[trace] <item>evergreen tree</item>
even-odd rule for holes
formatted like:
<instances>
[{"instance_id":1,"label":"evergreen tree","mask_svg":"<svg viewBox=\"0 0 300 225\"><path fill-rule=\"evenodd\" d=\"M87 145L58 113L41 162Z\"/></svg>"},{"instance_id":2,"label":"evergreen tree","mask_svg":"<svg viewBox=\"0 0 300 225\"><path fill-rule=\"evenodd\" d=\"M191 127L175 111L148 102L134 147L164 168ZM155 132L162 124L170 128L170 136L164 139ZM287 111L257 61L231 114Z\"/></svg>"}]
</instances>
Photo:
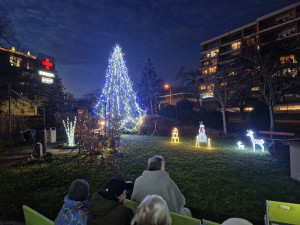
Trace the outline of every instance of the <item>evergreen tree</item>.
<instances>
[{"instance_id":1,"label":"evergreen tree","mask_svg":"<svg viewBox=\"0 0 300 225\"><path fill-rule=\"evenodd\" d=\"M132 86L133 86L128 74L128 71L123 58L123 54L120 47L116 44L109 60L108 68L106 72L106 81L101 95L95 107L94 112L98 117L111 119L114 118L121 118L121 126L123 127L130 124L133 129L136 125L140 123L146 112L139 106L137 98Z\"/></svg>"},{"instance_id":2,"label":"evergreen tree","mask_svg":"<svg viewBox=\"0 0 300 225\"><path fill-rule=\"evenodd\" d=\"M162 79L160 79L157 75L152 62L151 58L147 58L147 59L141 71L141 78L139 84L139 97L140 95L142 101L150 110L151 115L155 114L154 113L154 109L155 101L157 100L161 93L162 87Z\"/></svg>"}]
</instances>

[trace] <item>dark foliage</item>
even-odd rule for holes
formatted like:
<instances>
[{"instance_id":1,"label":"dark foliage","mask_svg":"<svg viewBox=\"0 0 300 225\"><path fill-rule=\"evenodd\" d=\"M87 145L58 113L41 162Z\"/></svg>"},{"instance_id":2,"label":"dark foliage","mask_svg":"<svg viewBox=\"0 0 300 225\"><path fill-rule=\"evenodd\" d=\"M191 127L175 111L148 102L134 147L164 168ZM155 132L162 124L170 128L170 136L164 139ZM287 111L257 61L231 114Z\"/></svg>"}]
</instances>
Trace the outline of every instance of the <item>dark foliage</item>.
<instances>
[{"instance_id":1,"label":"dark foliage","mask_svg":"<svg viewBox=\"0 0 300 225\"><path fill-rule=\"evenodd\" d=\"M248 127L253 130L258 131L264 130L268 130L270 125L270 116L268 107L266 104L259 102L254 106L254 110L250 112L248 122Z\"/></svg>"},{"instance_id":2,"label":"dark foliage","mask_svg":"<svg viewBox=\"0 0 300 225\"><path fill-rule=\"evenodd\" d=\"M185 99L183 99L176 104L177 118L180 121L190 121L193 114L193 106L191 102Z\"/></svg>"}]
</instances>

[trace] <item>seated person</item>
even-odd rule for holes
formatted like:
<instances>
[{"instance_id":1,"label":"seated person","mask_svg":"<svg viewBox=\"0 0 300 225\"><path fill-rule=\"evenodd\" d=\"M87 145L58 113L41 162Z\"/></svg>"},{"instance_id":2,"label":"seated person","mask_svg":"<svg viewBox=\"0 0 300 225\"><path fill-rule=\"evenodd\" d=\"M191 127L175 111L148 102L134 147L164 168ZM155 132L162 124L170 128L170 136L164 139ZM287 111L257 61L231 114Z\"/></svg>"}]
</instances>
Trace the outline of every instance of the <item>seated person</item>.
<instances>
[{"instance_id":1,"label":"seated person","mask_svg":"<svg viewBox=\"0 0 300 225\"><path fill-rule=\"evenodd\" d=\"M136 214L131 223L131 225L171 225L172 220L171 219L171 218L167 204L163 199L163 198L157 195L148 195L141 203L138 207L136 213Z\"/></svg>"},{"instance_id":2,"label":"seated person","mask_svg":"<svg viewBox=\"0 0 300 225\"><path fill-rule=\"evenodd\" d=\"M154 156L148 160L148 165L147 170L144 171L142 175L136 179L133 192L131 198L134 201L141 202L147 195L151 194L155 194L161 196L167 203L169 210L172 212L178 213L187 216L192 216L190 211L188 208L184 208L185 203L186 205L185 199L178 187L175 183L169 176L169 175L165 170L165 162L162 156Z\"/></svg>"},{"instance_id":3,"label":"seated person","mask_svg":"<svg viewBox=\"0 0 300 225\"><path fill-rule=\"evenodd\" d=\"M227 220L222 223L221 225L254 225L251 223L247 220L240 218L231 218Z\"/></svg>"},{"instance_id":4,"label":"seated person","mask_svg":"<svg viewBox=\"0 0 300 225\"><path fill-rule=\"evenodd\" d=\"M127 181L126 183L122 178L114 177L108 181L105 186L106 190L94 193L92 197L91 203L89 208L89 212L88 225L130 225L130 221L131 221L133 217L133 213L131 209L130 209L122 203L126 198L126 194L127 190L131 190L133 187L133 182Z\"/></svg>"},{"instance_id":5,"label":"seated person","mask_svg":"<svg viewBox=\"0 0 300 225\"><path fill-rule=\"evenodd\" d=\"M88 209L89 203L87 200L89 193L89 184L84 180L76 179L76 180L72 182L70 188L69 187L69 192L65 197L64 199L64 203L54 223L56 225L85 225L87 224L88 214Z\"/></svg>"}]
</instances>

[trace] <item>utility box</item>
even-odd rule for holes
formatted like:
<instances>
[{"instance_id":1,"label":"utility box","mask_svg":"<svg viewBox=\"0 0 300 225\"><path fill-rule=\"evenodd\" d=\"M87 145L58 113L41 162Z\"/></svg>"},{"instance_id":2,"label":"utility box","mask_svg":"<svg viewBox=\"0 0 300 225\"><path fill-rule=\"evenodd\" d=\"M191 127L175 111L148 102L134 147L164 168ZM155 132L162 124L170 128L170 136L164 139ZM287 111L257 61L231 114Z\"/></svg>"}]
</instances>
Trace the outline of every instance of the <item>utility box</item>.
<instances>
[{"instance_id":1,"label":"utility box","mask_svg":"<svg viewBox=\"0 0 300 225\"><path fill-rule=\"evenodd\" d=\"M51 128L46 128L47 134L47 143L55 143L56 141L56 128L54 127L49 127Z\"/></svg>"},{"instance_id":2,"label":"utility box","mask_svg":"<svg viewBox=\"0 0 300 225\"><path fill-rule=\"evenodd\" d=\"M43 146L43 152L46 153L47 147L47 134L46 129L42 130L36 130L36 134L35 139L36 142L40 142Z\"/></svg>"}]
</instances>

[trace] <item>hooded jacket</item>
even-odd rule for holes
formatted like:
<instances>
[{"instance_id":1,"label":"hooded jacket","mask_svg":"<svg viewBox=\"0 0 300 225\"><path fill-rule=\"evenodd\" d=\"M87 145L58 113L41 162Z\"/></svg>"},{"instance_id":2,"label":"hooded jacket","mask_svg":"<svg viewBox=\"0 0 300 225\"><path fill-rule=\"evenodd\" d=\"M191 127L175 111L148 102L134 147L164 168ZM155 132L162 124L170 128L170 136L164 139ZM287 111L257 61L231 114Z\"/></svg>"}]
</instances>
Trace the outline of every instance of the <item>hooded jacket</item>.
<instances>
[{"instance_id":1,"label":"hooded jacket","mask_svg":"<svg viewBox=\"0 0 300 225\"><path fill-rule=\"evenodd\" d=\"M133 192L131 198L131 200L138 202L142 202L145 197L150 194L156 194L161 196L166 202L168 206L170 211L173 212L183 214L183 209L186 202L184 197L175 182L170 178L168 173L164 171L160 170L154 171L149 171L147 170L143 172L142 176L138 177L135 182Z\"/></svg>"},{"instance_id":2,"label":"hooded jacket","mask_svg":"<svg viewBox=\"0 0 300 225\"><path fill-rule=\"evenodd\" d=\"M54 225L85 225L87 224L88 214L88 210L89 202L87 201L78 201L70 200L67 194L64 199L64 203L56 219L55 220Z\"/></svg>"},{"instance_id":3,"label":"hooded jacket","mask_svg":"<svg viewBox=\"0 0 300 225\"><path fill-rule=\"evenodd\" d=\"M90 211L87 225L130 225L131 220L133 217L133 212L127 207L121 203L115 200L112 200L108 198L106 198L105 192L101 192L99 193L94 193L92 197L91 203L89 209L89 213Z\"/></svg>"}]
</instances>

